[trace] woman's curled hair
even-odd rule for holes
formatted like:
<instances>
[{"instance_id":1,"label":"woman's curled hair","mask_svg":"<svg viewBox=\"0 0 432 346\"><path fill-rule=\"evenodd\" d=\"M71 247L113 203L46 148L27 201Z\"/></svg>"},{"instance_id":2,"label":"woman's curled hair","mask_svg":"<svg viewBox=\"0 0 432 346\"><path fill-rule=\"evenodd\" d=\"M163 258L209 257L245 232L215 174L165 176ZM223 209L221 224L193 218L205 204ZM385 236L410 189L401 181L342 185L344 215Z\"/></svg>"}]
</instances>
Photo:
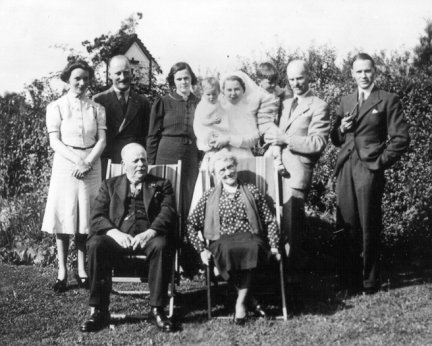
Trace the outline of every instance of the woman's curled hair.
<instances>
[{"instance_id":1,"label":"woman's curled hair","mask_svg":"<svg viewBox=\"0 0 432 346\"><path fill-rule=\"evenodd\" d=\"M89 64L85 61L81 59L78 59L69 57L68 59L68 63L61 73L60 75L60 79L65 82L67 83L69 80L71 74L74 69L80 68L88 72L89 74L89 79L92 80L94 76L94 72L93 68L89 66Z\"/></svg>"},{"instance_id":2,"label":"woman's curled hair","mask_svg":"<svg viewBox=\"0 0 432 346\"><path fill-rule=\"evenodd\" d=\"M175 84L174 77L176 73L183 70L187 70L189 73L191 77L191 84L196 86L197 82L197 78L190 66L190 65L185 62L178 62L172 66L169 73L167 77L167 81L169 85L172 90L175 86Z\"/></svg>"}]
</instances>

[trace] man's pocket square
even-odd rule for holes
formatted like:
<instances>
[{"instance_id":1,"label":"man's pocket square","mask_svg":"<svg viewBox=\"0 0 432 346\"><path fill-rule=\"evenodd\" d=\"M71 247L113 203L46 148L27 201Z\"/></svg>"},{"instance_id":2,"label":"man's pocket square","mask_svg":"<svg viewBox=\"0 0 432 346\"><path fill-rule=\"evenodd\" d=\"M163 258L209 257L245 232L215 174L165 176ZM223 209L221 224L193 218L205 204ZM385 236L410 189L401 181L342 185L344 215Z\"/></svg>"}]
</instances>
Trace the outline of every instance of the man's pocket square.
<instances>
[{"instance_id":1,"label":"man's pocket square","mask_svg":"<svg viewBox=\"0 0 432 346\"><path fill-rule=\"evenodd\" d=\"M372 112L372 114L378 114L379 113L377 109L373 109Z\"/></svg>"}]
</instances>

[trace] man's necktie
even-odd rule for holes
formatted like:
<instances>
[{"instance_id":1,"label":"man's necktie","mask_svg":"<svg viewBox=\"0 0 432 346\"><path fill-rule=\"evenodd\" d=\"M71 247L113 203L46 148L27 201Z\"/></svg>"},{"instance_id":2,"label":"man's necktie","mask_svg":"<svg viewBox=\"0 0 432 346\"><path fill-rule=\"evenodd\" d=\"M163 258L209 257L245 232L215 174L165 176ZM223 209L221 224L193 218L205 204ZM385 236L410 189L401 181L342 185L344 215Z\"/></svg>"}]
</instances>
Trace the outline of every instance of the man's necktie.
<instances>
[{"instance_id":1,"label":"man's necktie","mask_svg":"<svg viewBox=\"0 0 432 346\"><path fill-rule=\"evenodd\" d=\"M124 114L126 114L127 108L127 104L125 96L125 93L124 92L120 92L120 98L119 100L122 107L123 113Z\"/></svg>"},{"instance_id":2,"label":"man's necktie","mask_svg":"<svg viewBox=\"0 0 432 346\"><path fill-rule=\"evenodd\" d=\"M294 99L291 106L290 115L293 114L293 113L297 107L298 105L298 99L297 97L295 98Z\"/></svg>"},{"instance_id":3,"label":"man's necktie","mask_svg":"<svg viewBox=\"0 0 432 346\"><path fill-rule=\"evenodd\" d=\"M361 92L359 94L358 100L359 108L361 108L361 107L364 102L364 94L365 93Z\"/></svg>"}]
</instances>

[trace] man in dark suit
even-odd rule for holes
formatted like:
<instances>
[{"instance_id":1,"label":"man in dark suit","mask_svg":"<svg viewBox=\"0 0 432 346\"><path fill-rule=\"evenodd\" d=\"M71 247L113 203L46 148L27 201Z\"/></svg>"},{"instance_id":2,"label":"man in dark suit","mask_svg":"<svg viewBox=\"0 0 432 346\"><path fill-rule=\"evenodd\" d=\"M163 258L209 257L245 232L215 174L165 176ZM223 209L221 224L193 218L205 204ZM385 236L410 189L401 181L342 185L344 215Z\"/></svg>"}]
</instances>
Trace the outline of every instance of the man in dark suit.
<instances>
[{"instance_id":1,"label":"man in dark suit","mask_svg":"<svg viewBox=\"0 0 432 346\"><path fill-rule=\"evenodd\" d=\"M379 275L380 235L382 228L382 215L381 206L384 187L384 171L398 160L409 145L408 126L404 118L400 103L396 95L384 91L375 86L376 67L373 59L364 52L354 56L351 73L359 88L355 92L342 98L337 114L337 119L331 133L332 142L341 149L338 155L335 170L337 181L336 191L337 195L337 224L341 241L340 258L342 284L348 289L354 292L363 291L367 293L375 293L379 288Z\"/></svg>"},{"instance_id":2,"label":"man in dark suit","mask_svg":"<svg viewBox=\"0 0 432 346\"><path fill-rule=\"evenodd\" d=\"M105 179L106 168L108 159L111 159L113 163L121 163L121 151L124 145L134 142L139 143L145 147L148 132L150 108L150 104L147 98L132 91L130 87L132 78L132 74L130 64L127 58L123 55L113 56L109 64L109 74L113 84L111 88L94 96L93 100L105 107L106 113L106 123L107 127L106 140L107 144L105 149L101 156L102 164L102 178Z\"/></svg>"},{"instance_id":3,"label":"man in dark suit","mask_svg":"<svg viewBox=\"0 0 432 346\"><path fill-rule=\"evenodd\" d=\"M140 251L146 255L149 263L149 278L151 316L158 328L164 331L171 331L172 327L164 312L164 307L166 303L170 269L172 261L172 250L169 244L176 221L176 212L174 206L174 195L170 181L147 174L147 162L146 151L140 144L130 143L124 147L121 153L125 174L105 181L101 187L92 211L90 233L87 243L89 272L91 317L80 327L83 332L96 331L108 325L109 319L108 305L111 288L111 278L113 265L125 254Z\"/></svg>"}]
</instances>

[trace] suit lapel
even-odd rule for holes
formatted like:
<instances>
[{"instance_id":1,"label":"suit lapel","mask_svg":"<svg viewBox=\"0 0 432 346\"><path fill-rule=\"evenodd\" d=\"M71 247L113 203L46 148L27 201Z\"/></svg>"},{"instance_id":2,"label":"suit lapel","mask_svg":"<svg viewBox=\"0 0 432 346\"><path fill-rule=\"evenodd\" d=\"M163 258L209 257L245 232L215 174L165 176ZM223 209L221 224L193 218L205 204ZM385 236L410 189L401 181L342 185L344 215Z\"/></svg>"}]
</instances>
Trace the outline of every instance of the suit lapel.
<instances>
[{"instance_id":1,"label":"suit lapel","mask_svg":"<svg viewBox=\"0 0 432 346\"><path fill-rule=\"evenodd\" d=\"M350 114L354 114L355 117L358 113L358 105L357 92L355 92L353 93L348 95L347 98L347 107L345 110L345 114L342 115L345 117L347 112Z\"/></svg>"},{"instance_id":2,"label":"suit lapel","mask_svg":"<svg viewBox=\"0 0 432 346\"><path fill-rule=\"evenodd\" d=\"M125 173L116 183L114 189L114 194L113 198L116 200L114 201L116 208L116 214L114 218L119 220L124 217L125 209L125 204L127 199L128 193L128 189L129 181ZM156 186L153 182L149 181L150 179L146 178L142 184L143 200L145 208L147 215L149 215L149 207L152 200L156 191Z\"/></svg>"},{"instance_id":3,"label":"suit lapel","mask_svg":"<svg viewBox=\"0 0 432 346\"><path fill-rule=\"evenodd\" d=\"M358 122L360 122L363 117L373 108L382 101L378 90L374 88L369 96L364 102L359 110L359 112L358 116L356 120Z\"/></svg>"},{"instance_id":4,"label":"suit lapel","mask_svg":"<svg viewBox=\"0 0 432 346\"><path fill-rule=\"evenodd\" d=\"M147 215L149 215L149 211L148 213L150 203L155 193L156 189L156 185L150 182L147 175L147 177L143 183L143 200Z\"/></svg>"},{"instance_id":5,"label":"suit lapel","mask_svg":"<svg viewBox=\"0 0 432 346\"><path fill-rule=\"evenodd\" d=\"M124 120L124 117L122 109L119 101L115 92L113 88L111 88L108 94L106 108L112 111L108 112L107 110L107 117L109 113L110 119L114 122L116 130L117 129L119 129L121 125Z\"/></svg>"},{"instance_id":6,"label":"suit lapel","mask_svg":"<svg viewBox=\"0 0 432 346\"><path fill-rule=\"evenodd\" d=\"M286 131L293 121L309 110L313 100L313 95L311 91L309 91L303 99L298 105L294 111L293 111L289 117L285 130ZM292 104L292 100L290 104L291 106Z\"/></svg>"},{"instance_id":7,"label":"suit lapel","mask_svg":"<svg viewBox=\"0 0 432 346\"><path fill-rule=\"evenodd\" d=\"M117 207L116 208L116 218L122 218L125 212L125 205L127 197L128 190L128 186L129 182L126 176L127 175L122 175L121 177L116 183L114 190L115 196L113 197L117 200L115 202Z\"/></svg>"},{"instance_id":8,"label":"suit lapel","mask_svg":"<svg viewBox=\"0 0 432 346\"><path fill-rule=\"evenodd\" d=\"M283 104L283 109L282 114L280 119L279 128L284 131L287 129L287 125L289 120L290 112L290 111L292 104L293 99L291 98L292 99L287 99Z\"/></svg>"},{"instance_id":9,"label":"suit lapel","mask_svg":"<svg viewBox=\"0 0 432 346\"><path fill-rule=\"evenodd\" d=\"M130 124L137 114L137 111L139 107L138 99L136 95L131 91L130 91L128 103L128 106L126 114L121 124L118 132L120 133L125 128Z\"/></svg>"}]
</instances>

